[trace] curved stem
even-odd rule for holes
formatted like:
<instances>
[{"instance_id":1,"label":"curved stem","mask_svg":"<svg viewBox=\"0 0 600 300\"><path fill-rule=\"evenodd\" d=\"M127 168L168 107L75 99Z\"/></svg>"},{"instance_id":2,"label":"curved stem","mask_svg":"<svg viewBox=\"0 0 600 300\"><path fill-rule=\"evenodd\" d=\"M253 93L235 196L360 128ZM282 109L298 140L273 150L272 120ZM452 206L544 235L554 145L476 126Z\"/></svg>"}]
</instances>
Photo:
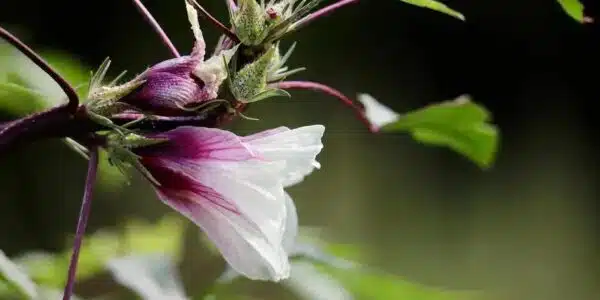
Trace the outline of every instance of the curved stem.
<instances>
[{"instance_id":1,"label":"curved stem","mask_svg":"<svg viewBox=\"0 0 600 300\"><path fill-rule=\"evenodd\" d=\"M46 135L51 135L53 132L69 126L69 122L74 118L67 105L63 105L55 107L42 112L35 113L17 120L12 121L5 123L0 126L0 154L8 148L16 144L29 142Z\"/></svg>"},{"instance_id":2,"label":"curved stem","mask_svg":"<svg viewBox=\"0 0 600 300\"><path fill-rule=\"evenodd\" d=\"M235 35L236 34L219 21L207 11L195 0L186 0L193 4L205 18L206 18L214 25L222 31L224 35L225 35L235 42L240 42L239 38Z\"/></svg>"},{"instance_id":3,"label":"curved stem","mask_svg":"<svg viewBox=\"0 0 600 300\"><path fill-rule=\"evenodd\" d=\"M331 12L345 5L353 3L358 2L358 0L342 0L335 3L325 7L317 11L306 16L294 23L291 27L292 30L295 30L302 26L306 25L310 22Z\"/></svg>"},{"instance_id":4,"label":"curved stem","mask_svg":"<svg viewBox=\"0 0 600 300\"><path fill-rule=\"evenodd\" d=\"M79 105L79 98L74 88L59 74L41 57L16 37L0 26L0 37L3 38L20 51L51 77L61 88L68 97L68 103L67 105L71 113L75 113Z\"/></svg>"},{"instance_id":5,"label":"curved stem","mask_svg":"<svg viewBox=\"0 0 600 300\"><path fill-rule=\"evenodd\" d=\"M152 15L142 3L141 0L133 0L133 2L139 11L154 30L158 34L162 41L167 47L175 57L181 57L178 51L165 32L156 20Z\"/></svg>"},{"instance_id":6,"label":"curved stem","mask_svg":"<svg viewBox=\"0 0 600 300\"><path fill-rule=\"evenodd\" d=\"M97 173L98 161L98 145L94 145L90 147L90 157L88 165L87 177L86 179L84 193L75 235L73 250L69 266L67 281L63 295L63 300L70 300L73 293L73 289L75 282L75 278L79 254L89 215L91 207L92 196Z\"/></svg>"},{"instance_id":7,"label":"curved stem","mask_svg":"<svg viewBox=\"0 0 600 300\"><path fill-rule=\"evenodd\" d=\"M363 108L357 105L345 95L339 91L326 85L320 83L307 81L284 81L280 82L271 84L271 86L283 89L305 89L319 91L331 96L335 97L341 101L345 105L349 107L354 110L358 118L362 122L367 126L370 131L374 133L378 131L377 127L372 124L367 118Z\"/></svg>"}]
</instances>

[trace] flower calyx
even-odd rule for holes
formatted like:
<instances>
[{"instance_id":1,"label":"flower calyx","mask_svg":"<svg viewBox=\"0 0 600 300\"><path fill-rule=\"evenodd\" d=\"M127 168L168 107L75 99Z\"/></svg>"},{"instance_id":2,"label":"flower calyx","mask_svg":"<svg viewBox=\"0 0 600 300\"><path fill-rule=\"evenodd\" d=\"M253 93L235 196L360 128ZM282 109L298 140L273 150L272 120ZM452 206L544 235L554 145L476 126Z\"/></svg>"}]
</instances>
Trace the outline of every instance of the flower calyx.
<instances>
[{"instance_id":1,"label":"flower calyx","mask_svg":"<svg viewBox=\"0 0 600 300\"><path fill-rule=\"evenodd\" d=\"M228 77L228 81L231 92L237 101L244 103L250 103L255 102L276 96L285 96L290 97L290 94L284 90L268 87L268 83L274 79L282 78L288 75L287 68L283 68L282 65L288 58L282 59L279 54L278 47L274 45L267 50L264 54L254 61L246 65L236 73ZM236 67L234 60L229 68L231 74ZM303 69L291 70L297 72Z\"/></svg>"},{"instance_id":2,"label":"flower calyx","mask_svg":"<svg viewBox=\"0 0 600 300\"><path fill-rule=\"evenodd\" d=\"M255 46L272 43L280 39L286 34L294 29L294 24L306 15L322 1L320 0L270 0L267 2L263 0L259 3L255 0L238 0L238 10L230 10L230 18L236 35L243 44L249 46Z\"/></svg>"},{"instance_id":3,"label":"flower calyx","mask_svg":"<svg viewBox=\"0 0 600 300\"><path fill-rule=\"evenodd\" d=\"M106 140L105 147L108 154L109 163L117 168L125 175L127 174L126 169L131 166L132 166L154 185L159 186L161 185L140 162L140 157L132 151L136 148L145 147L168 142L168 138L151 138L132 132L125 134L109 133L105 136Z\"/></svg>"}]
</instances>

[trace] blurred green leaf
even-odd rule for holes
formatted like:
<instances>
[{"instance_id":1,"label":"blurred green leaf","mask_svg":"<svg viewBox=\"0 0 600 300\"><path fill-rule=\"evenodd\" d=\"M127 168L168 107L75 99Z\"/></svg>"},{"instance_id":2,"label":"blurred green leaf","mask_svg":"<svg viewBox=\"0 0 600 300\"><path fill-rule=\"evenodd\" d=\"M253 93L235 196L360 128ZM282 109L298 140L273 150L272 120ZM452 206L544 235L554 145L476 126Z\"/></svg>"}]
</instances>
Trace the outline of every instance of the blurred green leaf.
<instances>
[{"instance_id":1,"label":"blurred green leaf","mask_svg":"<svg viewBox=\"0 0 600 300\"><path fill-rule=\"evenodd\" d=\"M488 111L483 107L473 102L468 97L464 96L454 100L432 105L403 115L396 121L383 127L381 131L406 131L411 133L414 139L425 144L440 146L447 146L469 158L483 168L489 167L493 162L498 148L498 133L496 127L488 123L490 116Z\"/></svg>"},{"instance_id":2,"label":"blurred green leaf","mask_svg":"<svg viewBox=\"0 0 600 300\"><path fill-rule=\"evenodd\" d=\"M26 57L6 43L0 42L0 80L0 111L6 112L17 117L43 110L67 102L66 97L61 89L53 80ZM41 56L66 79L76 87L81 86L77 91L82 100L88 92L86 85L90 75L88 69L70 55L56 51L42 51ZM109 164L106 155L102 152L99 167L98 183L101 187L110 190L118 189L126 183L127 179L118 169Z\"/></svg>"},{"instance_id":3,"label":"blurred green leaf","mask_svg":"<svg viewBox=\"0 0 600 300\"><path fill-rule=\"evenodd\" d=\"M123 172L109 162L107 153L104 149L100 149L99 154L98 179L99 184L100 183L101 187L109 191L114 191L125 186L129 182L128 175L123 173Z\"/></svg>"},{"instance_id":4,"label":"blurred green leaf","mask_svg":"<svg viewBox=\"0 0 600 300\"><path fill-rule=\"evenodd\" d=\"M579 22L583 23L584 21L584 12L583 14L584 7L579 0L558 0L558 2L566 13L572 18Z\"/></svg>"},{"instance_id":5,"label":"blurred green leaf","mask_svg":"<svg viewBox=\"0 0 600 300\"><path fill-rule=\"evenodd\" d=\"M353 271L322 267L321 269L326 273L331 275L342 283L353 295L355 299L376 300L404 299L417 300L467 300L480 299L480 295L473 292L461 292L436 289L412 283L405 281L398 277L390 274L375 272L363 269L357 269Z\"/></svg>"},{"instance_id":6,"label":"blurred green leaf","mask_svg":"<svg viewBox=\"0 0 600 300\"><path fill-rule=\"evenodd\" d=\"M44 109L44 104L41 100L41 94L34 90L13 82L0 82L0 101L1 109L12 113L19 116L29 114Z\"/></svg>"},{"instance_id":7,"label":"blurred green leaf","mask_svg":"<svg viewBox=\"0 0 600 300\"><path fill-rule=\"evenodd\" d=\"M105 231L100 231L85 237L83 243L80 254L77 276L78 281L88 279L103 271L108 261L121 255L159 253L178 259L182 245L183 229L183 220L173 215L167 215L155 224L134 220L128 222L121 233ZM72 250L69 244L63 252L58 254L51 254L43 252L32 252L24 255L14 260L17 264L24 267L27 272L35 281L51 287L63 287Z\"/></svg>"},{"instance_id":8,"label":"blurred green leaf","mask_svg":"<svg viewBox=\"0 0 600 300\"><path fill-rule=\"evenodd\" d=\"M310 233L304 228L300 228L300 233L295 244L288 252L290 261L300 263L320 264L332 267L343 269L353 268L356 265L352 262L341 257L358 257L359 248L348 245L342 245L328 244L319 239L316 235ZM226 268L217 280L218 284L227 284L243 276L227 264ZM294 266L292 263L292 272L294 272ZM303 265L301 268L305 268Z\"/></svg>"},{"instance_id":9,"label":"blurred green leaf","mask_svg":"<svg viewBox=\"0 0 600 300\"><path fill-rule=\"evenodd\" d=\"M88 83L91 75L90 73L93 68L85 65L80 61L76 59L73 55L64 52L53 50L43 50L39 54L46 59L49 64L75 88L77 93L82 101L85 101L88 90ZM58 88L57 91L61 91L59 87L54 83L55 88ZM66 98L62 100L66 102Z\"/></svg>"},{"instance_id":10,"label":"blurred green leaf","mask_svg":"<svg viewBox=\"0 0 600 300\"><path fill-rule=\"evenodd\" d=\"M185 295L181 281L178 275L174 260L168 256L160 254L147 254L145 255L134 255L110 260L107 265L111 273L117 282L133 291L144 300L160 300L164 299L175 300L183 300L188 299Z\"/></svg>"},{"instance_id":11,"label":"blurred green leaf","mask_svg":"<svg viewBox=\"0 0 600 300\"><path fill-rule=\"evenodd\" d=\"M27 297L29 299L36 299L38 296L36 285L34 283L27 274L23 271L21 267L14 263L0 250L0 281L6 282L22 295Z\"/></svg>"},{"instance_id":12,"label":"blurred green leaf","mask_svg":"<svg viewBox=\"0 0 600 300\"><path fill-rule=\"evenodd\" d=\"M15 261L18 265L22 266L31 277L32 279L41 284L53 287L58 288L63 286L68 266L68 261L64 260L58 255L42 252L29 252L15 259Z\"/></svg>"},{"instance_id":13,"label":"blurred green leaf","mask_svg":"<svg viewBox=\"0 0 600 300\"><path fill-rule=\"evenodd\" d=\"M110 259L118 255L120 250L119 245L119 238L117 234L106 232L98 232L85 238L80 253L77 276L78 281L90 278L103 271L106 262ZM71 248L67 246L66 250L58 254L53 254L42 252L36 252L28 253L16 259L17 263L25 268L30 276L37 282L52 287L58 288L63 287L68 268L71 252Z\"/></svg>"},{"instance_id":14,"label":"blurred green leaf","mask_svg":"<svg viewBox=\"0 0 600 300\"><path fill-rule=\"evenodd\" d=\"M41 300L58 299L62 299L63 295L63 291L61 287L61 289L48 288L44 287L39 287L39 294L38 299ZM71 300L82 300L82 298L76 295L71 295Z\"/></svg>"},{"instance_id":15,"label":"blurred green leaf","mask_svg":"<svg viewBox=\"0 0 600 300\"><path fill-rule=\"evenodd\" d=\"M122 249L120 245L119 235L115 233L106 231L99 231L90 236L85 239L81 249L77 273L77 278L80 280L90 278L105 270L105 266L106 262L122 253ZM65 263L67 270L68 268L68 262L71 255L71 249L69 249L63 253L62 258Z\"/></svg>"},{"instance_id":16,"label":"blurred green leaf","mask_svg":"<svg viewBox=\"0 0 600 300\"><path fill-rule=\"evenodd\" d=\"M417 6L437 11L446 14L464 21L465 19L464 15L459 12L454 10L450 8L446 5L440 2L432 0L401 0L401 1Z\"/></svg>"},{"instance_id":17,"label":"blurred green leaf","mask_svg":"<svg viewBox=\"0 0 600 300\"><path fill-rule=\"evenodd\" d=\"M184 230L185 220L177 215L171 214L165 216L155 224L148 223L138 220L132 220L127 223L122 238L124 244L123 248L129 253L141 254L162 253L174 258L179 259L181 252Z\"/></svg>"},{"instance_id":18,"label":"blurred green leaf","mask_svg":"<svg viewBox=\"0 0 600 300\"><path fill-rule=\"evenodd\" d=\"M322 272L311 263L304 261L297 261L292 263L292 272L290 278L282 282L286 286L298 296L302 299L311 300L349 300L353 298L349 291L342 285L340 281L327 274Z\"/></svg>"}]
</instances>

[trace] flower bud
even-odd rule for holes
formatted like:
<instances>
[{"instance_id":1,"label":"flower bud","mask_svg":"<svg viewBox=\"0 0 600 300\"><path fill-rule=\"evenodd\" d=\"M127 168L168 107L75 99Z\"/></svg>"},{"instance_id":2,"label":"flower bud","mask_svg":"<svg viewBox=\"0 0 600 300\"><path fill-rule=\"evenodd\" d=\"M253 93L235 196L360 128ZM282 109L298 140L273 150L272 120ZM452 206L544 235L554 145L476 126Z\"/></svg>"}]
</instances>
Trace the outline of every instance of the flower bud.
<instances>
[{"instance_id":1,"label":"flower bud","mask_svg":"<svg viewBox=\"0 0 600 300\"><path fill-rule=\"evenodd\" d=\"M235 11L232 19L236 35L244 45L259 45L264 40L268 33L268 27L265 16L264 8L259 5L255 0L239 0L239 9Z\"/></svg>"},{"instance_id":2,"label":"flower bud","mask_svg":"<svg viewBox=\"0 0 600 300\"><path fill-rule=\"evenodd\" d=\"M237 100L245 102L255 102L254 97L266 90L267 84L267 78L268 72L276 55L276 47L271 47L268 51L255 61L243 67L234 77L231 83L231 89L233 94Z\"/></svg>"},{"instance_id":3,"label":"flower bud","mask_svg":"<svg viewBox=\"0 0 600 300\"><path fill-rule=\"evenodd\" d=\"M104 86L96 88L90 94L90 99L95 102L90 108L93 112L104 115L115 113L115 108L126 108L140 111L146 113L167 116L179 116L183 114L190 114L192 110L216 99L221 85L227 77L227 70L225 64L234 55L236 48L222 51L218 56L214 56L207 61L203 61L204 50L197 45L192 54L164 61L153 66L129 82L118 86Z\"/></svg>"},{"instance_id":4,"label":"flower bud","mask_svg":"<svg viewBox=\"0 0 600 300\"><path fill-rule=\"evenodd\" d=\"M203 58L193 55L189 55L164 61L152 67L137 77L145 82L139 88L120 99L120 102L128 104L143 111L161 115L179 115L184 107L196 106L214 98L218 87L210 86L194 75L194 71L201 62Z\"/></svg>"},{"instance_id":5,"label":"flower bud","mask_svg":"<svg viewBox=\"0 0 600 300\"><path fill-rule=\"evenodd\" d=\"M206 108L212 105L205 105L216 101L220 87L228 75L227 64L237 50L237 46L216 52L214 56L204 61L206 45L198 21L198 14L192 5L186 2L186 7L191 28L195 38L195 45L190 55L178 57L161 62L151 67L131 81L119 86L108 85L100 88L102 78L106 73L108 63L102 65L93 79L93 91L90 98L96 98L93 105L88 106L92 112L105 117L123 110L132 110L148 114L164 116L186 116L198 114L200 108Z\"/></svg>"}]
</instances>

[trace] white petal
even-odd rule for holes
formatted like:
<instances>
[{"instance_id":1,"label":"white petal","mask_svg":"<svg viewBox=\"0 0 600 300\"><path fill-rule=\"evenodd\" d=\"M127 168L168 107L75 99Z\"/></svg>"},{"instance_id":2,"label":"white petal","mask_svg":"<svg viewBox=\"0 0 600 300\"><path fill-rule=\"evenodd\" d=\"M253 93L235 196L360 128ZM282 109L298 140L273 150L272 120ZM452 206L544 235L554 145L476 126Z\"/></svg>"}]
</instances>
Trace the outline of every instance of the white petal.
<instances>
[{"instance_id":1,"label":"white petal","mask_svg":"<svg viewBox=\"0 0 600 300\"><path fill-rule=\"evenodd\" d=\"M231 49L221 51L218 55L213 56L197 66L193 73L195 75L203 81L207 87L205 88L210 92L210 96L216 98L219 87L227 77L227 71L225 62L229 63L233 55L236 53L238 46L236 46Z\"/></svg>"},{"instance_id":2,"label":"white petal","mask_svg":"<svg viewBox=\"0 0 600 300\"><path fill-rule=\"evenodd\" d=\"M294 248L295 247L296 239L298 232L298 217L296 208L293 200L286 191L285 196L286 211L287 215L285 229L282 243L284 248L288 255L289 255Z\"/></svg>"},{"instance_id":3,"label":"white petal","mask_svg":"<svg viewBox=\"0 0 600 300\"><path fill-rule=\"evenodd\" d=\"M189 201L190 195L164 194L159 191L159 197L167 204L183 214L200 226L210 239L220 251L229 265L239 273L251 279L258 280L269 280L278 281L289 277L290 267L287 256L281 244L273 245L260 229L251 221L241 214L236 213L219 206L207 205L209 201L197 198L195 204Z\"/></svg>"},{"instance_id":4,"label":"white petal","mask_svg":"<svg viewBox=\"0 0 600 300\"><path fill-rule=\"evenodd\" d=\"M286 214L285 198L280 175L284 167L284 162L268 162L253 160L237 162L211 161L184 162L176 168L189 175L199 182L220 194L230 202L234 204L241 213L256 224L273 244L280 244L283 238Z\"/></svg>"},{"instance_id":5,"label":"white petal","mask_svg":"<svg viewBox=\"0 0 600 300\"><path fill-rule=\"evenodd\" d=\"M365 106L365 114L368 120L374 125L378 128L380 128L386 125L394 122L398 120L400 116L395 112L389 108L380 103L374 98L367 94L358 94L358 100Z\"/></svg>"},{"instance_id":6,"label":"white petal","mask_svg":"<svg viewBox=\"0 0 600 300\"><path fill-rule=\"evenodd\" d=\"M285 195L287 215L284 234L282 244L283 248L288 256L289 257L294 249L296 245L296 239L298 232L298 218L296 208L294 202L290 196L286 191ZM221 275L218 280L220 282L226 283L230 282L241 275L228 264L225 271Z\"/></svg>"},{"instance_id":7,"label":"white petal","mask_svg":"<svg viewBox=\"0 0 600 300\"><path fill-rule=\"evenodd\" d=\"M188 2L190 1L184 0L185 2L188 17L188 21L189 21L196 41L200 42L204 45L204 40L202 31L201 31L198 19L198 14L196 10L193 5L192 5Z\"/></svg>"},{"instance_id":8,"label":"white petal","mask_svg":"<svg viewBox=\"0 0 600 300\"><path fill-rule=\"evenodd\" d=\"M195 203L202 205L203 215L210 214L209 221L188 214L189 218L201 226L217 245L227 261L239 272L253 279L263 279L278 280L288 276L289 266L282 242L286 225L286 201L281 181L281 174L286 162L269 162L257 160L238 161L206 160L165 160L164 164L167 168L186 174L202 185L214 190L224 199L222 205L206 196L185 194L177 195L169 194L161 198L171 205L169 199L174 197L193 198ZM228 232L211 233L210 230L224 230L222 226L229 227ZM236 211L226 210L232 203ZM217 239L228 239L219 245ZM243 264L248 257L250 266ZM251 256L263 257L262 261ZM246 245L242 250L238 244ZM222 224L212 224L213 220Z\"/></svg>"},{"instance_id":9,"label":"white petal","mask_svg":"<svg viewBox=\"0 0 600 300\"><path fill-rule=\"evenodd\" d=\"M324 126L320 125L312 125L291 130L285 127L278 128L246 137L242 137L242 141L255 153L267 161L285 161L286 166L283 172L283 183L284 187L290 186L303 180L304 177L320 166L316 160L316 156L319 154L323 147L321 140L324 133Z\"/></svg>"}]
</instances>

